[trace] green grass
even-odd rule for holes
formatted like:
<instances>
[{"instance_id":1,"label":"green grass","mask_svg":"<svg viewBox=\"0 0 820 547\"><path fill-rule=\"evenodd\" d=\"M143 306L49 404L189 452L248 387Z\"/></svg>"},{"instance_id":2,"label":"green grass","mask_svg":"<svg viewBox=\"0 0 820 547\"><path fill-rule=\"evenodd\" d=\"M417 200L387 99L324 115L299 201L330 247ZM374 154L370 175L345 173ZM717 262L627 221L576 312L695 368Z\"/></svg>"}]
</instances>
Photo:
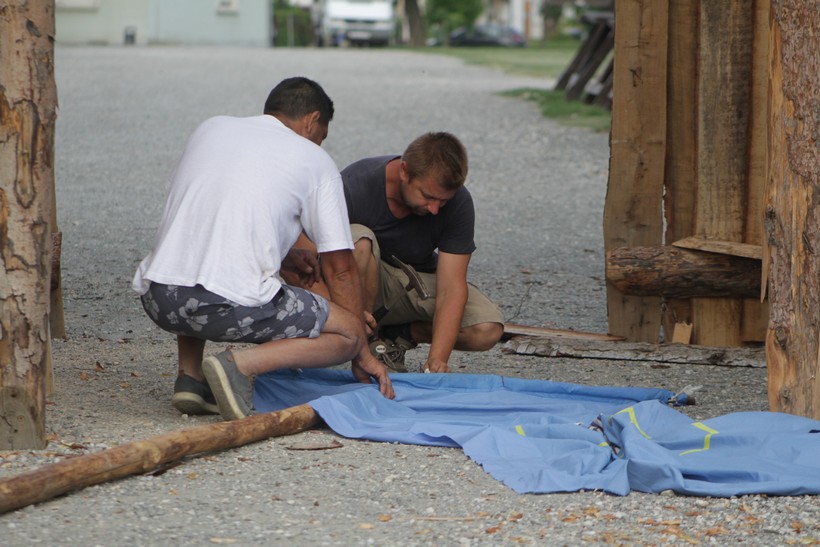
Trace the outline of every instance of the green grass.
<instances>
[{"instance_id":1,"label":"green grass","mask_svg":"<svg viewBox=\"0 0 820 547\"><path fill-rule=\"evenodd\" d=\"M580 101L567 101L562 91L523 88L511 90L503 93L501 95L515 97L536 102L544 116L556 120L563 125L587 128L597 132L608 132L611 124L611 113L607 110L598 106L585 104Z\"/></svg>"},{"instance_id":2,"label":"green grass","mask_svg":"<svg viewBox=\"0 0 820 547\"><path fill-rule=\"evenodd\" d=\"M532 42L525 48L482 47L438 47L418 48L417 50L425 53L454 56L459 58L468 64L495 68L511 74L550 78L557 78L569 63L582 43L577 40L569 38L557 38L544 43Z\"/></svg>"},{"instance_id":3,"label":"green grass","mask_svg":"<svg viewBox=\"0 0 820 547\"><path fill-rule=\"evenodd\" d=\"M580 41L567 37L559 37L542 43L532 42L524 48L483 47L479 48L431 47L414 49L424 53L458 57L468 64L494 68L510 74L557 79L566 68L581 45ZM578 101L567 101L562 92L527 88L512 90L502 94L537 102L544 116L555 119L566 126L585 127L595 131L609 131L612 116L608 110Z\"/></svg>"}]
</instances>

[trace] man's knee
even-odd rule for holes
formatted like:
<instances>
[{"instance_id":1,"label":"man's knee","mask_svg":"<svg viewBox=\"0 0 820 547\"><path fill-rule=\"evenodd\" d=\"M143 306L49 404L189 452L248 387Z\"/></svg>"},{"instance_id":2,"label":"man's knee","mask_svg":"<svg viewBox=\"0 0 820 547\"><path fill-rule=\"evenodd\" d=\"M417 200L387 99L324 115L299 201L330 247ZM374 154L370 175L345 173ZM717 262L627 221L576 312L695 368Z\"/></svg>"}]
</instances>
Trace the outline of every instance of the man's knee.
<instances>
[{"instance_id":1,"label":"man's knee","mask_svg":"<svg viewBox=\"0 0 820 547\"><path fill-rule=\"evenodd\" d=\"M364 265L374 260L375 258L373 254L373 244L371 240L365 237L362 237L355 241L354 246L353 255L356 263L360 268Z\"/></svg>"},{"instance_id":2,"label":"man's knee","mask_svg":"<svg viewBox=\"0 0 820 547\"><path fill-rule=\"evenodd\" d=\"M340 336L344 341L347 356L340 356L344 359L351 359L357 354L359 349L366 339L366 334L361 324L361 321L356 318L353 313L338 305L330 302L330 311L326 322L321 332L323 334L334 334Z\"/></svg>"},{"instance_id":3,"label":"man's knee","mask_svg":"<svg viewBox=\"0 0 820 547\"><path fill-rule=\"evenodd\" d=\"M502 324L493 322L487 322L473 325L464 329L468 337L468 343L473 351L485 351L491 349L500 339L503 334L504 328Z\"/></svg>"}]
</instances>

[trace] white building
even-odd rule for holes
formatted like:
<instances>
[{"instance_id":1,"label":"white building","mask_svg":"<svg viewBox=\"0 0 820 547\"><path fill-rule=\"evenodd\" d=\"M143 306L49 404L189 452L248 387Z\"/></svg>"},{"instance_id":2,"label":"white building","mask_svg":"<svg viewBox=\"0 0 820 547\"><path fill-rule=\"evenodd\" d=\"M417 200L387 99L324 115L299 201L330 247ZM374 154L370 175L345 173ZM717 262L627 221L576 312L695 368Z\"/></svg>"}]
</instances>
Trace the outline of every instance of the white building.
<instances>
[{"instance_id":1,"label":"white building","mask_svg":"<svg viewBox=\"0 0 820 547\"><path fill-rule=\"evenodd\" d=\"M233 45L267 47L272 44L273 30L272 0L56 0L56 42L66 44L99 44L110 45L133 44L141 45L152 44Z\"/></svg>"}]
</instances>

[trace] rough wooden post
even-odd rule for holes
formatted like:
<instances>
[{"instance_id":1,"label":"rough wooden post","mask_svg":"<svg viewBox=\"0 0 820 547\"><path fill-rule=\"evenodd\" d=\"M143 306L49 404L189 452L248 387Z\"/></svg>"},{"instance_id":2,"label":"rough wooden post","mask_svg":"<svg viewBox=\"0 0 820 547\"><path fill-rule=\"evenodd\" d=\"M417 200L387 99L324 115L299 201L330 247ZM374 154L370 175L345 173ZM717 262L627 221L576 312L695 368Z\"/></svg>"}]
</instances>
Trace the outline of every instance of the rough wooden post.
<instances>
[{"instance_id":1,"label":"rough wooden post","mask_svg":"<svg viewBox=\"0 0 820 547\"><path fill-rule=\"evenodd\" d=\"M663 239L663 183L666 148L666 89L668 6L667 0L619 0L615 5L615 39L610 170L604 214L604 243L607 252L620 247L659 246ZM607 283L609 332L632 341L659 342L661 310L661 297L626 296L612 285Z\"/></svg>"},{"instance_id":2,"label":"rough wooden post","mask_svg":"<svg viewBox=\"0 0 820 547\"><path fill-rule=\"evenodd\" d=\"M667 96L667 144L665 174L665 188L666 244L694 235L696 189L698 180L697 159L697 101L697 83L699 42L700 0L669 0L669 10ZM663 315L664 341L671 341L676 323L691 323L691 300L668 298Z\"/></svg>"},{"instance_id":3,"label":"rough wooden post","mask_svg":"<svg viewBox=\"0 0 820 547\"><path fill-rule=\"evenodd\" d=\"M765 225L769 249L768 258L770 314L766 343L770 409L820 419L820 311L820 165L818 98L820 94L820 58L817 53L820 33L820 0L782 0L772 4L770 20L769 151L769 182Z\"/></svg>"},{"instance_id":4,"label":"rough wooden post","mask_svg":"<svg viewBox=\"0 0 820 547\"><path fill-rule=\"evenodd\" d=\"M28 2L20 0L0 3L0 385L0 449L23 448L41 448L45 445L44 402L46 368L49 352L49 320L50 278L52 243L51 226L54 185L53 152L56 93L53 64L54 0Z\"/></svg>"}]
</instances>

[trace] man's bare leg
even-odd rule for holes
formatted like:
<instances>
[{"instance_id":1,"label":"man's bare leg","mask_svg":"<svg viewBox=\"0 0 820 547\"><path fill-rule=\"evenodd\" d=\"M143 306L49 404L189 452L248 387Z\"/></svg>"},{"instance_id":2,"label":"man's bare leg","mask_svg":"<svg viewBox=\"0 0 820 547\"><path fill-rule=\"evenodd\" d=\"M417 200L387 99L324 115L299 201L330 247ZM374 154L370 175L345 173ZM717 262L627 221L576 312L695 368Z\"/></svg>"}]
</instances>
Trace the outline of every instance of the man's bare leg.
<instances>
[{"instance_id":1,"label":"man's bare leg","mask_svg":"<svg viewBox=\"0 0 820 547\"><path fill-rule=\"evenodd\" d=\"M485 322L462 328L459 332L454 349L461 351L486 351L492 348L500 339L504 330L503 324L492 322ZM432 323L428 322L415 322L411 324L410 331L414 343L432 343Z\"/></svg>"},{"instance_id":2,"label":"man's bare leg","mask_svg":"<svg viewBox=\"0 0 820 547\"><path fill-rule=\"evenodd\" d=\"M314 368L338 365L354 358L363 342L360 338L361 332L355 327L359 322L351 313L330 301L330 313L320 336L312 339L306 338L296 338L276 340L233 352L237 370L247 376L251 376L274 370L290 368Z\"/></svg>"},{"instance_id":3,"label":"man's bare leg","mask_svg":"<svg viewBox=\"0 0 820 547\"><path fill-rule=\"evenodd\" d=\"M193 378L201 382L205 379L202 370L202 362L206 341L202 339L179 335L177 336L178 356L178 375L184 374Z\"/></svg>"}]
</instances>

